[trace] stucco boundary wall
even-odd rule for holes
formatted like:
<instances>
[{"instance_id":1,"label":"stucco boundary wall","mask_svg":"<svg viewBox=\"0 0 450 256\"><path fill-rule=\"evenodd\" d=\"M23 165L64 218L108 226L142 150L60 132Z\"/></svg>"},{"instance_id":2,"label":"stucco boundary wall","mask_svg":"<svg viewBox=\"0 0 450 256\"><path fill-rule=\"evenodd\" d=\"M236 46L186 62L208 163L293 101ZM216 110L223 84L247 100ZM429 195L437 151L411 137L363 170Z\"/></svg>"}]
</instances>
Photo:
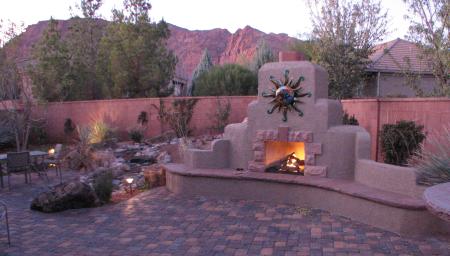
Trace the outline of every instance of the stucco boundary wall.
<instances>
[{"instance_id":1,"label":"stucco boundary wall","mask_svg":"<svg viewBox=\"0 0 450 256\"><path fill-rule=\"evenodd\" d=\"M445 126L450 127L450 98L381 98L379 99L363 99L341 100L342 104L345 111L351 115L355 115L360 125L370 133L371 143L371 159L377 161L382 161L381 151L381 147L379 143L380 132L384 124L393 123L402 120L414 121L418 124L424 125L424 129L427 134L435 133L439 133L443 131Z\"/></svg>"},{"instance_id":2,"label":"stucco boundary wall","mask_svg":"<svg viewBox=\"0 0 450 256\"><path fill-rule=\"evenodd\" d=\"M247 115L247 105L257 97L253 96L230 96L228 97L183 97L151 98L127 99L101 100L64 102L55 102L39 105L35 112L35 116L46 118L46 125L45 129L48 135L50 142L69 142L74 140L64 134L64 123L67 118L71 119L75 125L80 126L88 125L96 120L101 120L115 128L117 133L121 139L128 139L127 132L131 127L137 125L137 118L141 111L146 111L148 114L148 123L146 131L146 137L155 137L171 129L161 123L158 117L158 112L161 100L167 108L170 108L172 101L183 99L190 99L194 98L198 100L194 108L191 125L194 135L201 134L210 134L216 132L212 128L214 123L213 118L217 108L217 101L223 102L222 107L229 100L231 107L229 119L229 123L237 123L242 122Z\"/></svg>"},{"instance_id":3,"label":"stucco boundary wall","mask_svg":"<svg viewBox=\"0 0 450 256\"><path fill-rule=\"evenodd\" d=\"M64 122L66 118L71 118L75 125L86 125L95 120L102 120L117 128L120 138L126 138L128 129L136 124L138 114L143 110L149 113L149 121L146 135L150 137L157 136L170 129L162 125L158 118L157 109L151 105L160 106L160 98L141 98L139 99L123 99L48 103L39 106L36 112L38 116L45 117L47 121L46 130L52 142L64 142L68 140L64 133ZM343 109L351 115L355 115L361 126L367 130L371 137L371 160L381 160L381 147L375 142L379 140L379 131L385 123L394 123L400 120L411 120L424 125L426 132L442 132L446 124L450 128L450 98L385 98L381 99L362 99L342 100ZM194 98L198 99L191 124L194 134L213 133L211 128L213 124L212 117L216 109L217 99L222 102L231 101L231 110L229 123L240 123L247 115L247 105L257 97L255 96L227 96L223 97L170 97L161 99L168 107L173 100Z\"/></svg>"}]
</instances>

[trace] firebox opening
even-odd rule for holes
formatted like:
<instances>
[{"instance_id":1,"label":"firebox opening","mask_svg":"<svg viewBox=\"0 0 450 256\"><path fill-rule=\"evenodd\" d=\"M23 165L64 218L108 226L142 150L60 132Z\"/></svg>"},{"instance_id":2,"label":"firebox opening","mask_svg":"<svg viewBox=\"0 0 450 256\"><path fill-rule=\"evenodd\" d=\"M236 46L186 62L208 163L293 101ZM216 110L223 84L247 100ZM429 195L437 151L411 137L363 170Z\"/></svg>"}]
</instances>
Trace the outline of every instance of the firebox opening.
<instances>
[{"instance_id":1,"label":"firebox opening","mask_svg":"<svg viewBox=\"0 0 450 256\"><path fill-rule=\"evenodd\" d=\"M265 164L267 172L274 172L287 173L298 174L302 175L304 171L305 165L305 144L302 142L293 142L271 141L265 141Z\"/></svg>"}]
</instances>

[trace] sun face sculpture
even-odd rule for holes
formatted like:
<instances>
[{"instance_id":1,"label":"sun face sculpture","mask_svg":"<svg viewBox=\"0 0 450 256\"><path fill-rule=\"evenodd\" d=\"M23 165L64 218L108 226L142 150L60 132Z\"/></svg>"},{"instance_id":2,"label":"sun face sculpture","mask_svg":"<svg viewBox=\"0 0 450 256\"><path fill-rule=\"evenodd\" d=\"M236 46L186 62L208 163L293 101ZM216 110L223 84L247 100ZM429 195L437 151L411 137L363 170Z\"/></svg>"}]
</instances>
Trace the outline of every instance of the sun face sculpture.
<instances>
[{"instance_id":1,"label":"sun face sculpture","mask_svg":"<svg viewBox=\"0 0 450 256\"><path fill-rule=\"evenodd\" d=\"M303 103L300 99L304 97L311 97L312 94L310 92L304 93L302 88L299 84L304 80L304 76L300 76L296 82L289 78L289 70L285 70L284 75L284 83L270 75L270 81L274 84L275 88L269 93L262 92L262 97L269 97L274 99L268 103L273 104L272 108L267 110L267 114L272 114L277 108L280 113L282 110L283 116L283 121L286 122L287 120L287 112L294 110L300 115L298 116L303 116L303 112L298 108L298 104L302 104Z\"/></svg>"}]
</instances>

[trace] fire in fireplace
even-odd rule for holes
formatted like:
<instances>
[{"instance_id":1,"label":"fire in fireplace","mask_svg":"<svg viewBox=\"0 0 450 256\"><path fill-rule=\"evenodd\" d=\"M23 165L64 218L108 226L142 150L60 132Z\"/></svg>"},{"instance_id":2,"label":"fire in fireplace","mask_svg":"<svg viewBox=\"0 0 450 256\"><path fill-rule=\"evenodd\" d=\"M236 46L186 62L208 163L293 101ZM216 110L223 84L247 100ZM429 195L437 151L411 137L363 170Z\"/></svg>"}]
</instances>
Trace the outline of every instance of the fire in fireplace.
<instances>
[{"instance_id":1,"label":"fire in fireplace","mask_svg":"<svg viewBox=\"0 0 450 256\"><path fill-rule=\"evenodd\" d=\"M265 160L266 167L265 172L285 173L303 175L305 166L305 152L304 143L300 142L290 142L270 141L266 141L265 146L266 155Z\"/></svg>"}]
</instances>

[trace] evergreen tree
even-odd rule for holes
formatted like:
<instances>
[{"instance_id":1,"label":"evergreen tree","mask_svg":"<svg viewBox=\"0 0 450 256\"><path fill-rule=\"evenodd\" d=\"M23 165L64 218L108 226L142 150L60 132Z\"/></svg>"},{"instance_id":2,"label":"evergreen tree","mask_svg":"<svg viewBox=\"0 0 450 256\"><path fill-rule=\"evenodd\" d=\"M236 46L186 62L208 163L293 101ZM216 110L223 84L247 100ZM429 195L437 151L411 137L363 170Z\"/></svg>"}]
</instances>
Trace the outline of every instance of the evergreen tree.
<instances>
[{"instance_id":1,"label":"evergreen tree","mask_svg":"<svg viewBox=\"0 0 450 256\"><path fill-rule=\"evenodd\" d=\"M33 66L29 66L29 74L32 80L33 86L33 94L41 100L52 101L60 101L69 99L79 92L73 86L75 81L70 74L70 66L68 49L65 43L62 39L57 27L59 22L51 18L45 31L40 41L34 47L32 56L37 63Z\"/></svg>"},{"instance_id":2,"label":"evergreen tree","mask_svg":"<svg viewBox=\"0 0 450 256\"><path fill-rule=\"evenodd\" d=\"M66 40L71 58L71 71L80 92L76 97L69 97L72 99L83 100L100 99L104 97L104 91L96 73L96 69L98 53L98 46L104 30L105 24L103 21L98 19L97 13L102 4L102 0L81 0L80 5L76 7L81 11L83 17L74 17L71 19L71 23Z\"/></svg>"},{"instance_id":3,"label":"evergreen tree","mask_svg":"<svg viewBox=\"0 0 450 256\"><path fill-rule=\"evenodd\" d=\"M99 56L97 68L97 73L101 79L103 86L108 89L111 96L115 98L158 97L168 95L167 86L173 75L177 58L166 47L166 41L169 37L170 33L167 23L163 21L156 23L150 22L149 13L151 6L147 0L124 0L124 10L113 10L113 21L108 27L105 35L100 42Z\"/></svg>"},{"instance_id":4,"label":"evergreen tree","mask_svg":"<svg viewBox=\"0 0 450 256\"><path fill-rule=\"evenodd\" d=\"M190 85L188 86L188 90L187 95L190 96L194 95L194 91L196 86L196 81L201 75L210 71L213 66L213 64L211 60L211 58L207 49L205 49L202 55L199 63L193 73Z\"/></svg>"},{"instance_id":5,"label":"evergreen tree","mask_svg":"<svg viewBox=\"0 0 450 256\"><path fill-rule=\"evenodd\" d=\"M251 70L257 73L262 66L267 63L275 61L275 58L271 49L268 45L266 41L263 39L258 42L258 44L257 49L251 65Z\"/></svg>"}]
</instances>

